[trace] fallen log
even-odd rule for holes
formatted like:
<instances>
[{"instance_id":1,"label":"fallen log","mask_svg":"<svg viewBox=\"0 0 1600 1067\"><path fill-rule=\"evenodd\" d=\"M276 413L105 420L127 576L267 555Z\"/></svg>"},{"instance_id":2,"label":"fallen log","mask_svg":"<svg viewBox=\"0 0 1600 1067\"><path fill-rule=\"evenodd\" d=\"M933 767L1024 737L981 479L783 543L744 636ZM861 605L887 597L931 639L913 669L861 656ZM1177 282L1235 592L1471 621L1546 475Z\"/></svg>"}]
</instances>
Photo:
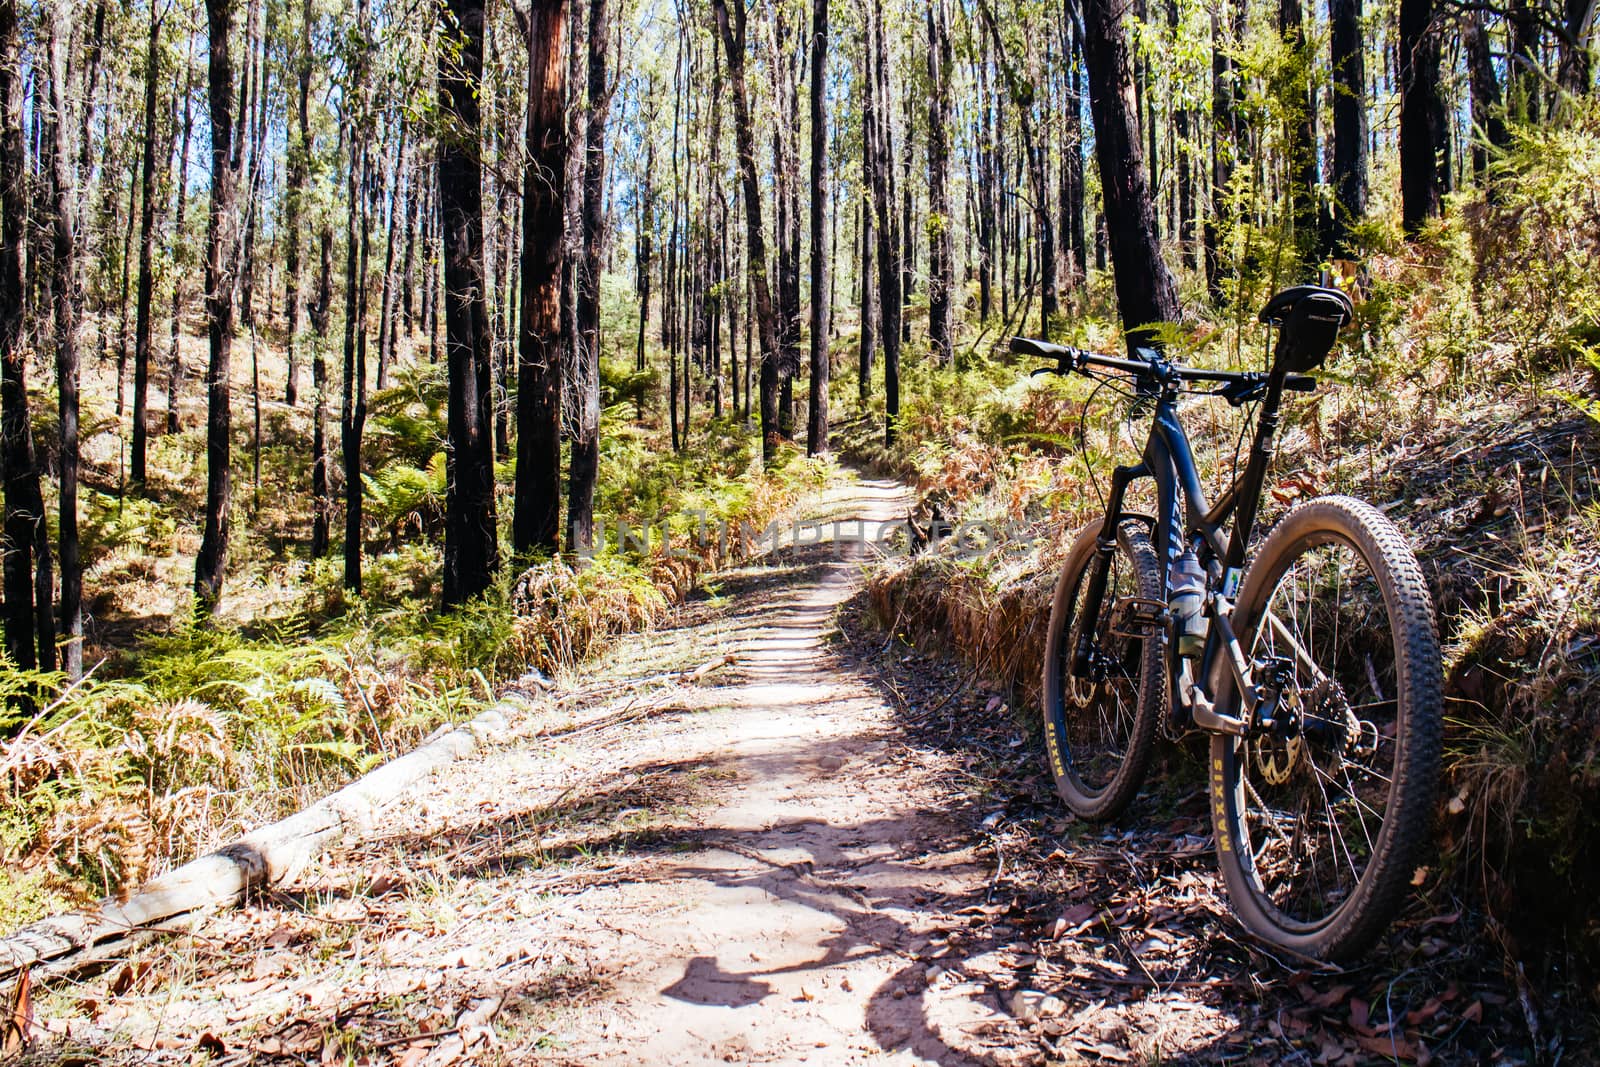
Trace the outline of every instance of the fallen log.
<instances>
[{"instance_id":1,"label":"fallen log","mask_svg":"<svg viewBox=\"0 0 1600 1067\"><path fill-rule=\"evenodd\" d=\"M514 719L529 710L540 692L540 679L530 675L509 688L494 705L466 723L442 728L412 752L381 765L359 779L296 814L253 831L238 840L149 881L123 903L107 899L95 910L45 918L0 939L0 978L104 944L181 915L240 902L248 895L292 877L320 854L365 830L376 814L411 787L447 765L464 758L511 734Z\"/></svg>"}]
</instances>

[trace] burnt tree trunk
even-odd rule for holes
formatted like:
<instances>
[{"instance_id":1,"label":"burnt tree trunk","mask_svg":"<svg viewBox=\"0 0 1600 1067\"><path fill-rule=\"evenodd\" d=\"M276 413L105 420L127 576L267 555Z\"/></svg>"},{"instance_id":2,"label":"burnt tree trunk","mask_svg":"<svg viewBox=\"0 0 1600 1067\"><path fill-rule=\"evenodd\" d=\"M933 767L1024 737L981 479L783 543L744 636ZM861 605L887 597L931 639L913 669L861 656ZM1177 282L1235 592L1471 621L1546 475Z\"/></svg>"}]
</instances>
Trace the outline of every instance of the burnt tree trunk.
<instances>
[{"instance_id":1,"label":"burnt tree trunk","mask_svg":"<svg viewBox=\"0 0 1600 1067\"><path fill-rule=\"evenodd\" d=\"M53 202L55 286L53 291L59 424L59 557L60 591L59 615L63 637L62 666L71 681L82 677L82 589L77 510L79 466L79 358L77 342L79 292L77 287L73 176L68 129L66 52L71 38L66 4L56 8L49 38L50 97L54 150L51 154L51 190Z\"/></svg>"},{"instance_id":2,"label":"burnt tree trunk","mask_svg":"<svg viewBox=\"0 0 1600 1067\"><path fill-rule=\"evenodd\" d=\"M1402 227L1408 236L1416 235L1428 219L1437 215L1441 206L1437 161L1443 134L1439 121L1439 43L1431 25L1433 17L1433 0L1400 0L1397 73L1401 98L1399 140Z\"/></svg>"},{"instance_id":3,"label":"burnt tree trunk","mask_svg":"<svg viewBox=\"0 0 1600 1067\"><path fill-rule=\"evenodd\" d=\"M554 551L559 547L562 340L561 333L561 287L563 210L568 149L566 125L566 0L534 0L529 11L527 113L525 137L527 157L524 173L518 354L517 456L513 530L513 548L519 554L538 549Z\"/></svg>"},{"instance_id":4,"label":"burnt tree trunk","mask_svg":"<svg viewBox=\"0 0 1600 1067\"><path fill-rule=\"evenodd\" d=\"M1329 9L1333 90L1332 110L1333 122L1332 182L1335 200L1331 222L1327 251L1341 258L1352 258L1355 253L1350 237L1351 225L1366 213L1367 162L1366 81L1362 32L1362 0L1330 0Z\"/></svg>"},{"instance_id":5,"label":"burnt tree trunk","mask_svg":"<svg viewBox=\"0 0 1600 1067\"><path fill-rule=\"evenodd\" d=\"M157 84L160 73L160 36L162 19L152 3L150 16L144 90L144 128L141 170L141 197L134 353L133 419L130 458L130 479L135 491L141 491L146 479L147 439L147 400L152 342L152 309L154 290L153 252L155 223L157 112Z\"/></svg>"},{"instance_id":6,"label":"burnt tree trunk","mask_svg":"<svg viewBox=\"0 0 1600 1067\"><path fill-rule=\"evenodd\" d=\"M828 204L827 158L826 79L828 31L828 0L813 0L813 32L811 46L811 78L809 89L811 156L810 251L811 314L810 319L810 391L808 419L807 452L813 455L829 451L828 387L830 370L828 348L829 289L828 262L825 251L825 229Z\"/></svg>"},{"instance_id":7,"label":"burnt tree trunk","mask_svg":"<svg viewBox=\"0 0 1600 1067\"><path fill-rule=\"evenodd\" d=\"M1109 0L1084 0L1084 55L1108 233L1108 241L1120 313L1131 348L1150 339L1146 327L1177 320L1180 310L1175 282L1160 252L1154 211L1141 154L1138 129L1131 108L1131 72L1126 34L1120 18L1120 7Z\"/></svg>"},{"instance_id":8,"label":"burnt tree trunk","mask_svg":"<svg viewBox=\"0 0 1600 1067\"><path fill-rule=\"evenodd\" d=\"M1501 90L1493 62L1489 39L1480 16L1472 15L1463 22L1462 38L1467 60L1472 121L1476 131L1471 152L1473 174L1479 182L1487 179L1491 151L1501 150L1508 144L1509 138L1504 116ZM1486 193L1493 199L1495 192L1492 182Z\"/></svg>"},{"instance_id":9,"label":"burnt tree trunk","mask_svg":"<svg viewBox=\"0 0 1600 1067\"><path fill-rule=\"evenodd\" d=\"M325 221L320 233L318 280L314 302L308 311L316 337L312 347L312 428L312 479L313 519L310 553L313 560L326 556L329 547L332 510L331 490L329 485L326 431L327 386L326 353L332 294L333 235L331 225Z\"/></svg>"},{"instance_id":10,"label":"burnt tree trunk","mask_svg":"<svg viewBox=\"0 0 1600 1067\"><path fill-rule=\"evenodd\" d=\"M233 338L233 248L236 177L234 98L234 72L230 51L234 0L206 0L209 33L208 52L209 107L211 131L211 189L205 281L209 338L207 448L207 488L204 535L196 564L195 593L201 610L209 612L220 598L226 567L231 511L231 354Z\"/></svg>"},{"instance_id":11,"label":"burnt tree trunk","mask_svg":"<svg viewBox=\"0 0 1600 1067\"><path fill-rule=\"evenodd\" d=\"M441 49L438 76L440 109L451 122L439 142L438 179L444 253L446 342L449 384L447 489L443 595L446 605L460 604L488 587L498 566L491 411L491 373L484 270L480 96L482 84L485 10L483 0L450 0L441 10L446 46Z\"/></svg>"},{"instance_id":12,"label":"burnt tree trunk","mask_svg":"<svg viewBox=\"0 0 1600 1067\"><path fill-rule=\"evenodd\" d=\"M864 0L869 38L867 48L868 93L862 121L871 147L866 157L870 163L865 179L872 195L878 266L877 302L884 367L886 415L885 420L885 443L894 444L899 408L899 357L901 338L902 298L900 260L894 191L891 186L892 149L889 143L884 42L881 15L876 5Z\"/></svg>"},{"instance_id":13,"label":"burnt tree trunk","mask_svg":"<svg viewBox=\"0 0 1600 1067\"><path fill-rule=\"evenodd\" d=\"M594 496L598 473L599 421L600 290L605 233L604 203L606 156L605 134L611 87L608 83L609 0L590 0L589 6L585 156L583 161L582 252L578 275L576 318L578 332L572 396L576 408L570 458L567 528L567 549L585 550L593 546Z\"/></svg>"}]
</instances>

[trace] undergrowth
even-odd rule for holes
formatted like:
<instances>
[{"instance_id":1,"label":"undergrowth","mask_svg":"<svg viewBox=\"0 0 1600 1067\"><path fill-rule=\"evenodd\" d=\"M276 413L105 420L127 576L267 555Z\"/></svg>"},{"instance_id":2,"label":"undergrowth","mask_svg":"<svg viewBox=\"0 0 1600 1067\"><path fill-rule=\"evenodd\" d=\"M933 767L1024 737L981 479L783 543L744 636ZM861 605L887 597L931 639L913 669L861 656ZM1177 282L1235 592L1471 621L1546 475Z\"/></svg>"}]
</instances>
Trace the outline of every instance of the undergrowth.
<instances>
[{"instance_id":1,"label":"undergrowth","mask_svg":"<svg viewBox=\"0 0 1600 1067\"><path fill-rule=\"evenodd\" d=\"M661 621L706 568L739 557L740 542L698 536L701 523L761 526L829 479L831 467L788 450L771 470L761 471L755 437L730 421L702 423L684 454L660 447L660 434L633 422L641 389L655 407L653 380L607 360L596 524L606 530L593 556L515 560L485 594L450 613L438 610L444 492L444 367L426 363L397 367L391 387L374 395L364 452L365 554L360 595L345 588L338 553L307 563L293 545L310 528L302 493L251 500L251 520L237 538L224 613L200 625L185 590L192 541L182 489L189 460L177 437L156 438L154 491L147 497L85 489L84 555L95 619L85 657L93 670L81 682L0 666L0 810L0 917L8 926L135 887L144 879L262 823L291 813L383 760L412 748L440 725L469 717L493 699L497 684L531 669L551 675L571 668L618 636ZM263 481L309 486L309 468L294 462L292 409L283 408L262 444L290 468ZM502 544L509 544L511 468L500 472ZM650 543L614 537L618 522L652 529ZM244 467L234 473L248 500L251 441L245 439Z\"/></svg>"}]
</instances>

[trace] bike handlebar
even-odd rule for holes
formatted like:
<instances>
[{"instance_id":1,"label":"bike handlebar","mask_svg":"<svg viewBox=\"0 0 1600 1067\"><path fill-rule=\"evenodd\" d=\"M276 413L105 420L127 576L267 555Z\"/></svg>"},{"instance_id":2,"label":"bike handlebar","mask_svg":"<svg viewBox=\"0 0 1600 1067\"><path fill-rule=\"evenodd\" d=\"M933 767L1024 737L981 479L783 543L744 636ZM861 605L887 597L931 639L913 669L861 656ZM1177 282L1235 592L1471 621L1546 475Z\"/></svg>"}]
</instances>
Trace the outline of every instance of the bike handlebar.
<instances>
[{"instance_id":1,"label":"bike handlebar","mask_svg":"<svg viewBox=\"0 0 1600 1067\"><path fill-rule=\"evenodd\" d=\"M1036 369L1033 374L1049 373L1068 374L1089 365L1141 376L1150 374L1158 369L1148 360L1122 358L1024 337L1013 337L1010 341L1010 351L1015 354L1056 360L1057 366ZM1213 382L1225 384L1248 385L1266 382L1266 373L1212 370L1169 364L1163 372L1180 381ZM1294 391L1311 392L1316 388L1316 380L1309 375L1289 374L1284 378L1284 388Z\"/></svg>"}]
</instances>

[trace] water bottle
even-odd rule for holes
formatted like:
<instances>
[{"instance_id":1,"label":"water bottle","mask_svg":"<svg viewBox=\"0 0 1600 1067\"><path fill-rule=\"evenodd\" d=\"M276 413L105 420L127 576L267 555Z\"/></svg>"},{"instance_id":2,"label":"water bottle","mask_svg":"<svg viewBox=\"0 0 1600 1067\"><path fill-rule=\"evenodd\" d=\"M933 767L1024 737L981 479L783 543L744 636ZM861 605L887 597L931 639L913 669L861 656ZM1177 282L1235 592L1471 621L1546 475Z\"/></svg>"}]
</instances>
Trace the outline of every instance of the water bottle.
<instances>
[{"instance_id":1,"label":"water bottle","mask_svg":"<svg viewBox=\"0 0 1600 1067\"><path fill-rule=\"evenodd\" d=\"M1171 566L1169 576L1169 606L1174 618L1174 629L1179 655L1185 657L1197 657L1202 653L1208 630L1208 622L1203 613L1206 575L1192 547L1186 547L1183 553Z\"/></svg>"}]
</instances>

